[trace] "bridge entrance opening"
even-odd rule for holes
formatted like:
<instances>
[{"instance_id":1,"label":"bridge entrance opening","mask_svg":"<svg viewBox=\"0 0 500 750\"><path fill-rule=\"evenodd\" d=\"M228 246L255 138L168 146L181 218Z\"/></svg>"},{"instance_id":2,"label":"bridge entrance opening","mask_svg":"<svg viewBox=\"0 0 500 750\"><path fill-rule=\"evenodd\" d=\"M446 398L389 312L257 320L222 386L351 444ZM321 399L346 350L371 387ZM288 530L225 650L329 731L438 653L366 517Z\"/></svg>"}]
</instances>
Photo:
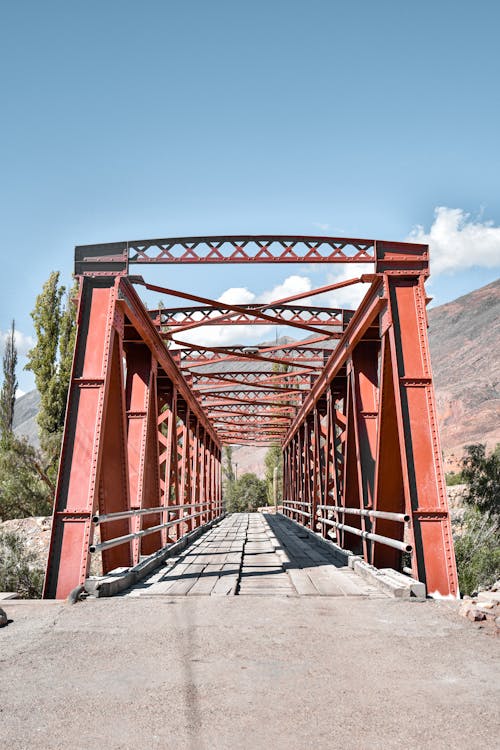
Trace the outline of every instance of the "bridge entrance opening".
<instances>
[{"instance_id":1,"label":"bridge entrance opening","mask_svg":"<svg viewBox=\"0 0 500 750\"><path fill-rule=\"evenodd\" d=\"M428 246L361 239L261 235L175 238L76 247L75 272L79 279L78 327L55 504L44 597L61 598L87 581L92 557L100 559L104 574L118 568L135 570L182 546L225 517L220 454L224 445L281 446L283 458L283 516L334 543L332 549L349 550L376 568L390 568L425 583L430 595L457 596L458 588L438 430L427 334L425 279L428 275ZM367 272L319 287L260 301L220 301L200 294L151 283L129 272L133 265L190 267L231 264L291 264L359 266ZM294 335L268 344L213 342L214 326L260 326L279 326ZM368 288L356 310L332 306L335 292L362 283ZM168 300L147 309L139 293Z\"/></svg>"}]
</instances>

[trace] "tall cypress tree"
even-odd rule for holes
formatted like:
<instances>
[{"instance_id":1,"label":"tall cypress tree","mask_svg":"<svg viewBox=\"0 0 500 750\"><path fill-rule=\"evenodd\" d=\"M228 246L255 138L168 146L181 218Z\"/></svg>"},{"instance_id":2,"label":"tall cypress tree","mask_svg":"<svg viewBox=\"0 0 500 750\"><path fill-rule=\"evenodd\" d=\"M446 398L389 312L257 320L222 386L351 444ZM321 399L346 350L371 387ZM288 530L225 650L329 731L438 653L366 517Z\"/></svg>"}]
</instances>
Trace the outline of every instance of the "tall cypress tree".
<instances>
[{"instance_id":1,"label":"tall cypress tree","mask_svg":"<svg viewBox=\"0 0 500 750\"><path fill-rule=\"evenodd\" d=\"M12 431L17 380L16 375L17 353L15 343L15 326L13 320L11 330L7 337L3 361L4 380L0 396L0 517L4 519L24 517L31 515L44 515L50 512L54 486L44 466L45 461L38 451L23 438L18 438Z\"/></svg>"},{"instance_id":2,"label":"tall cypress tree","mask_svg":"<svg viewBox=\"0 0 500 750\"><path fill-rule=\"evenodd\" d=\"M72 289L64 305L65 286L59 286L59 272L52 272L36 301L32 315L37 341L36 345L28 354L28 363L25 368L33 371L37 388L40 394L40 408L38 420L41 447L51 468L50 473L53 477L56 473L65 415L66 404L72 361L76 328L75 317L75 307L73 299L76 289Z\"/></svg>"},{"instance_id":3,"label":"tall cypress tree","mask_svg":"<svg viewBox=\"0 0 500 750\"><path fill-rule=\"evenodd\" d=\"M37 388L40 394L40 410L38 416L38 423L40 430L40 444L46 453L53 453L53 438L58 430L60 406L58 402L57 373L57 358L61 317L61 300L65 290L64 287L59 288L59 272L52 272L37 298L34 309L31 314L34 324L37 342L35 346L28 354L28 362L25 368L33 371Z\"/></svg>"},{"instance_id":4,"label":"tall cypress tree","mask_svg":"<svg viewBox=\"0 0 500 750\"><path fill-rule=\"evenodd\" d=\"M67 397L71 373L76 333L76 306L75 302L78 292L78 285L76 282L73 287L66 296L65 304L61 313L59 343L59 362L57 375L58 385L58 402L60 410L58 417L59 430L62 431L64 424Z\"/></svg>"},{"instance_id":5,"label":"tall cypress tree","mask_svg":"<svg viewBox=\"0 0 500 750\"><path fill-rule=\"evenodd\" d=\"M16 374L17 356L17 352L15 344L15 323L13 319L10 331L6 338L5 347L3 358L3 384L0 393L0 431L2 436L8 435L12 432L16 392L18 384Z\"/></svg>"}]
</instances>

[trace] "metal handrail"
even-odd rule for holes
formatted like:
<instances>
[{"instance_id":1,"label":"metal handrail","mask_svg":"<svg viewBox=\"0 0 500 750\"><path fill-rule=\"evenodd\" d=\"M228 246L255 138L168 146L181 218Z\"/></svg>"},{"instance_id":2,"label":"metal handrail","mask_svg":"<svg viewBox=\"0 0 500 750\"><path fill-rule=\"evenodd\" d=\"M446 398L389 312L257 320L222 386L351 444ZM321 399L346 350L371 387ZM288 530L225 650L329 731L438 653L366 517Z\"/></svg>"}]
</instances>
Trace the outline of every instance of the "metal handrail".
<instances>
[{"instance_id":1,"label":"metal handrail","mask_svg":"<svg viewBox=\"0 0 500 750\"><path fill-rule=\"evenodd\" d=\"M153 508L140 509L136 509L101 515L97 514L92 517L92 523L97 524L132 517L179 510L185 508L207 507L211 505L210 501L202 503L194 503L181 505L167 506L157 506Z\"/></svg>"},{"instance_id":2,"label":"metal handrail","mask_svg":"<svg viewBox=\"0 0 500 750\"><path fill-rule=\"evenodd\" d=\"M204 511L170 521L136 532L132 532L132 533L96 544L90 545L89 549L90 553L96 553L126 543L135 539L141 538L150 534L155 533L161 530L198 517L204 513Z\"/></svg>"},{"instance_id":3,"label":"metal handrail","mask_svg":"<svg viewBox=\"0 0 500 750\"><path fill-rule=\"evenodd\" d=\"M305 512L291 506L287 505L282 505L282 509L283 508L310 518L311 517L311 513Z\"/></svg>"},{"instance_id":4,"label":"metal handrail","mask_svg":"<svg viewBox=\"0 0 500 750\"><path fill-rule=\"evenodd\" d=\"M370 532L363 531L360 529L322 517L319 517L321 521L326 524L372 541L378 542L382 544L399 550L405 552L412 552L413 548L412 545L377 534Z\"/></svg>"},{"instance_id":5,"label":"metal handrail","mask_svg":"<svg viewBox=\"0 0 500 750\"><path fill-rule=\"evenodd\" d=\"M364 509L348 508L340 506L322 505L318 505L316 510L329 510L334 511L340 514L350 515L365 516L407 523L411 520L408 514L379 511Z\"/></svg>"}]
</instances>

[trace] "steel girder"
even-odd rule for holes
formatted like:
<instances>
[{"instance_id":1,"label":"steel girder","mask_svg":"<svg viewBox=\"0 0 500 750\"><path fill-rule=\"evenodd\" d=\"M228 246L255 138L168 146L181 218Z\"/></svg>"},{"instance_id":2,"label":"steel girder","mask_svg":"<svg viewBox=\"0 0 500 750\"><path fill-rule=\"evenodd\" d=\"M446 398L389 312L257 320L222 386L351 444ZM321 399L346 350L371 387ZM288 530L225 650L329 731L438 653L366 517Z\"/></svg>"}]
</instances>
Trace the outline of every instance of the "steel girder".
<instances>
[{"instance_id":1,"label":"steel girder","mask_svg":"<svg viewBox=\"0 0 500 750\"><path fill-rule=\"evenodd\" d=\"M438 430L427 335L426 300L423 276L387 272L375 281L325 368L301 408L284 441L284 497L290 499L285 514L334 539L342 548L351 550L376 567L409 568L414 577L425 582L430 595L457 596L458 585ZM380 331L380 341L365 340L366 329L376 320ZM397 516L407 516L409 523L405 526Z\"/></svg>"},{"instance_id":2,"label":"steel girder","mask_svg":"<svg viewBox=\"0 0 500 750\"><path fill-rule=\"evenodd\" d=\"M55 503L51 542L44 591L45 598L65 598L73 588L83 583L89 574L91 545L96 544L94 515L132 514L99 525L99 544L166 524L162 529L102 550L102 566L105 574L114 568L136 564L141 556L155 551L200 524L218 517L222 511L220 460L221 456L220 440L163 343L135 291L127 279L108 277L81 277L78 313L78 329ZM162 510L144 515L131 513L161 506ZM184 510L193 504L199 516Z\"/></svg>"},{"instance_id":3,"label":"steel girder","mask_svg":"<svg viewBox=\"0 0 500 750\"><path fill-rule=\"evenodd\" d=\"M227 236L137 241L75 248L75 269L80 278L78 331L55 504L53 529L44 596L61 598L86 579L89 569L89 549L101 550L103 571L133 564L222 513L221 444L283 445L285 514L376 564L406 571L426 582L430 594L457 595L457 580L439 444L426 329L424 280L428 273L428 246L337 238L274 236ZM370 274L263 304L229 305L191 293L157 287L128 274L130 264L199 263L271 263L373 263ZM283 324L302 331L308 339L271 346L199 346L178 338L186 331L205 326L243 324ZM371 286L357 311L294 303L361 281ZM195 303L197 307L175 307L146 311L132 283ZM166 349L165 338L178 348Z\"/></svg>"}]
</instances>

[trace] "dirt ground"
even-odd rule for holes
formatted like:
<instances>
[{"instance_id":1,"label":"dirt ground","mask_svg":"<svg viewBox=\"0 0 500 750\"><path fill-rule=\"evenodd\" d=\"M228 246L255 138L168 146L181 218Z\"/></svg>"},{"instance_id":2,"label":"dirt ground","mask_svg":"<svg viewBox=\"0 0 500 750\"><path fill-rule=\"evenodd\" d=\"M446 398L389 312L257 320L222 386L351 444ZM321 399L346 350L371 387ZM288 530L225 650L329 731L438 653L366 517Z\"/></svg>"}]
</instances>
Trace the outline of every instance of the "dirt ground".
<instances>
[{"instance_id":1,"label":"dirt ground","mask_svg":"<svg viewBox=\"0 0 500 750\"><path fill-rule=\"evenodd\" d=\"M73 606L64 603L33 601L7 601L2 604L12 622L0 630L0 738L5 749L105 748L246 749L301 750L305 748L461 748L498 747L500 691L499 660L500 641L457 615L457 602L417 602L386 599L318 597L161 597L88 600Z\"/></svg>"}]
</instances>

